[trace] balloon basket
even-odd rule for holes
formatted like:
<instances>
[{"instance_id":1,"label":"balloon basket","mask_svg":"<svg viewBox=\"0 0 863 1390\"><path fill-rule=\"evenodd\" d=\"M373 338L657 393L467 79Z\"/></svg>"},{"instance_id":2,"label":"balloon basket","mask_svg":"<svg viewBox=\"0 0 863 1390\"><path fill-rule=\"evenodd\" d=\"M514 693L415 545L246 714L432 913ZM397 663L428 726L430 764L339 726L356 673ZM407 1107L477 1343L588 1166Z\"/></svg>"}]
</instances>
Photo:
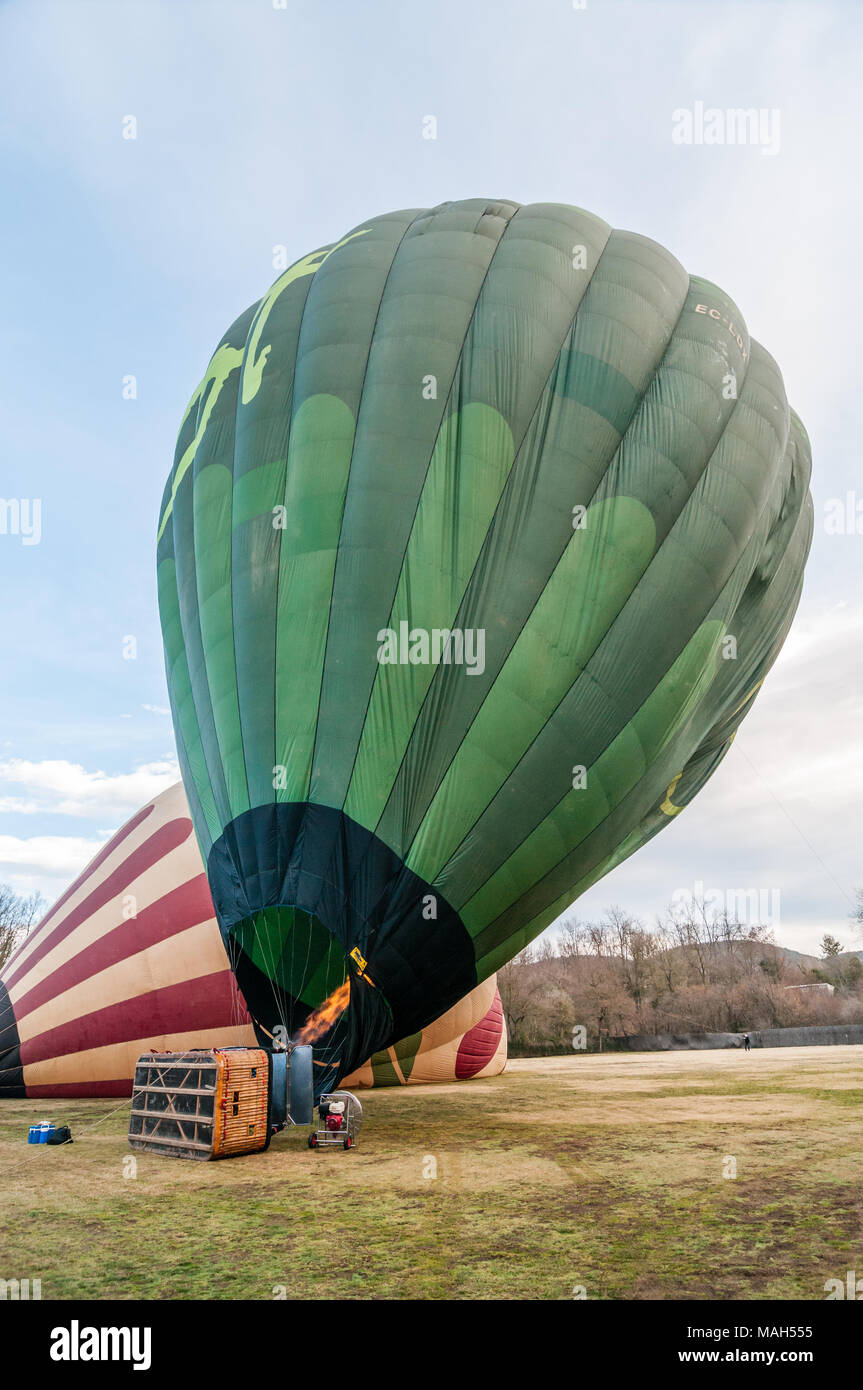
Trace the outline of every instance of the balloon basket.
<instances>
[{"instance_id":1,"label":"balloon basket","mask_svg":"<svg viewBox=\"0 0 863 1390\"><path fill-rule=\"evenodd\" d=\"M312 1123L311 1048L298 1048L292 1053L270 1053L262 1049L237 1047L189 1050L185 1052L149 1052L142 1055L136 1065L128 1136L130 1148L171 1157L210 1160L260 1152L268 1148L271 1136L287 1123Z\"/></svg>"}]
</instances>

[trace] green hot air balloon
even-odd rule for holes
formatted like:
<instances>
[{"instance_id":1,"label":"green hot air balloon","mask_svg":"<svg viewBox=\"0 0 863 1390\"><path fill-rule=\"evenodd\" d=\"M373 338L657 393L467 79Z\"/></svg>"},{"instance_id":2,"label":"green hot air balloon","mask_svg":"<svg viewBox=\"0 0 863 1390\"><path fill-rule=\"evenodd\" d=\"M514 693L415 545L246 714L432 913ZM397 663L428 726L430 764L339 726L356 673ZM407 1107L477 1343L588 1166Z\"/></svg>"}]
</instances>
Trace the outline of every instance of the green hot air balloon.
<instances>
[{"instance_id":1,"label":"green hot air balloon","mask_svg":"<svg viewBox=\"0 0 863 1390\"><path fill-rule=\"evenodd\" d=\"M222 933L250 1012L264 1030L301 1028L324 999L350 1002L317 1043L319 1085L331 1085L372 1053L417 1033L536 936L577 897L684 808L719 764L785 638L799 597L812 526L807 433L789 408L777 364L748 334L738 307L715 284L690 276L664 248L571 206L476 200L378 216L293 265L225 333L185 414L160 516L158 551L160 602L169 684L182 771Z\"/></svg>"}]
</instances>

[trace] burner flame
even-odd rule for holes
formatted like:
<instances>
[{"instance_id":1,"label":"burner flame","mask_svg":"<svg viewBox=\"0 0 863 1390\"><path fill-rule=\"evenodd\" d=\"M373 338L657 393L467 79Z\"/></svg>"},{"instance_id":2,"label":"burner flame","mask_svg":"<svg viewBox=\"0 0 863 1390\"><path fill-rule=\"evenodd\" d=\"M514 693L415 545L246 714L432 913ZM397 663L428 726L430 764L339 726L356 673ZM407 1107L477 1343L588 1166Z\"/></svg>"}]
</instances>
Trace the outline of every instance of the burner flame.
<instances>
[{"instance_id":1,"label":"burner flame","mask_svg":"<svg viewBox=\"0 0 863 1390\"><path fill-rule=\"evenodd\" d=\"M298 1045L312 1044L324 1034L338 1019L344 1012L348 1005L350 997L350 981L346 980L312 1013L293 1038L293 1042Z\"/></svg>"}]
</instances>

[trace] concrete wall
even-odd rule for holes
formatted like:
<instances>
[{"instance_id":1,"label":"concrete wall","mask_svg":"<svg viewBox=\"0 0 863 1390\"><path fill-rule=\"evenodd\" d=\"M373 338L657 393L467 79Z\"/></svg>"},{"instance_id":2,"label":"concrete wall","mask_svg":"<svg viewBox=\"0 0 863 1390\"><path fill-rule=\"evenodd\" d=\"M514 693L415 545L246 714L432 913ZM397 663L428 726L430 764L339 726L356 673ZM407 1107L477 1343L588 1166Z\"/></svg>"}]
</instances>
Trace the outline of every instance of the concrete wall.
<instances>
[{"instance_id":1,"label":"concrete wall","mask_svg":"<svg viewBox=\"0 0 863 1390\"><path fill-rule=\"evenodd\" d=\"M782 1028L750 1032L751 1047L806 1046L848 1044L863 1044L863 1024L838 1025ZM679 1034L635 1035L604 1040L604 1049L618 1051L647 1051L688 1050L743 1047L742 1034L732 1033L706 1033L702 1034Z\"/></svg>"}]
</instances>

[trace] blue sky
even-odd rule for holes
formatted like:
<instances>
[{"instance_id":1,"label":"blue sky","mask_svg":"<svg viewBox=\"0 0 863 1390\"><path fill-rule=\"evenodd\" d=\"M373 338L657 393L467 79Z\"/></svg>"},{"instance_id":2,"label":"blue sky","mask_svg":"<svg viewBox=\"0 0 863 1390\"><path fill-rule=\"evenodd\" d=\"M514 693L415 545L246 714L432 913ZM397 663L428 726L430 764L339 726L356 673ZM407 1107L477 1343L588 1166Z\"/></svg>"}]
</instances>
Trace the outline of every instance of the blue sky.
<instances>
[{"instance_id":1,"label":"blue sky","mask_svg":"<svg viewBox=\"0 0 863 1390\"><path fill-rule=\"evenodd\" d=\"M291 261L375 213L471 196L570 202L664 243L691 271L720 283L742 307L751 333L775 355L813 442L816 531L801 610L789 643L721 770L685 815L579 903L584 917L615 901L649 919L682 887L781 889L780 941L811 949L825 927L856 946L847 911L862 879L857 785L863 758L861 534L830 535L824 520L833 501L863 490L857 445L863 431L858 352L863 296L859 271L861 107L858 97L863 13L857 4L620 3L564 0L302 4L269 0L63 0L57 3L0 3L2 360L0 497L41 500L40 544L0 533L3 676L0 686L0 880L54 897L125 818L177 775L158 624L154 564L156 515L182 412L223 329L274 279L273 247L284 246ZM779 111L779 151L748 145L678 145L672 141L673 111L704 105ZM123 377L135 375L137 399L123 399ZM137 139L123 139L123 119L136 117ZM423 119L436 117L437 139L423 139ZM136 640L136 659L123 659L126 638Z\"/></svg>"}]
</instances>

